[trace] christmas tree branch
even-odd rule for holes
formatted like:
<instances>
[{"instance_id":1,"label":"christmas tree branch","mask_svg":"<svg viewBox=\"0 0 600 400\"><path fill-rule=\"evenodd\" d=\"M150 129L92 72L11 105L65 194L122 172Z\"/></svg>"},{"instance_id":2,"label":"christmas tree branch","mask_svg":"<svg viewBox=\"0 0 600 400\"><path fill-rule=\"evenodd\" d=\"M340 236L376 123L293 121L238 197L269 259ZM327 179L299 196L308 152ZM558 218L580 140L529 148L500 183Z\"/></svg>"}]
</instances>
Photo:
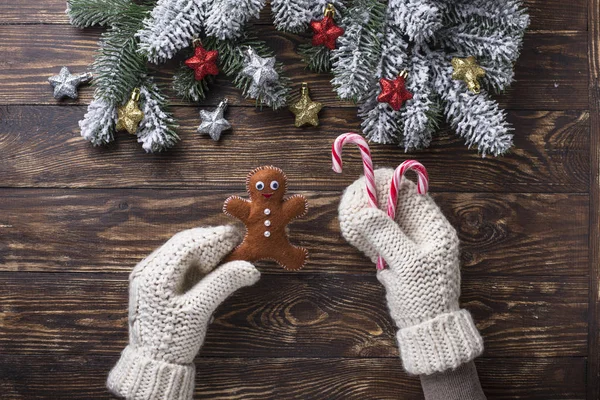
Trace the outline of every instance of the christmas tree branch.
<instances>
[{"instance_id":1,"label":"christmas tree branch","mask_svg":"<svg viewBox=\"0 0 600 400\"><path fill-rule=\"evenodd\" d=\"M187 101L198 102L206 97L206 93L209 89L209 84L213 82L214 78L210 75L201 80L196 80L194 74L194 70L184 65L179 68L174 74L172 86L178 96Z\"/></svg>"},{"instance_id":2,"label":"christmas tree branch","mask_svg":"<svg viewBox=\"0 0 600 400\"><path fill-rule=\"evenodd\" d=\"M373 82L373 72L377 67L381 54L380 36L383 32L385 5L377 0L355 0L343 19L342 23L345 28L345 32L338 40L338 48L332 52L333 71L334 77L331 81L339 97L345 100L359 101L368 94Z\"/></svg>"},{"instance_id":3,"label":"christmas tree branch","mask_svg":"<svg viewBox=\"0 0 600 400\"><path fill-rule=\"evenodd\" d=\"M151 79L147 79L140 89L143 117L137 135L137 139L146 152L158 152L163 151L175 145L179 139L175 131L177 126L171 114L167 110L167 101L165 97L157 86Z\"/></svg>"},{"instance_id":4,"label":"christmas tree branch","mask_svg":"<svg viewBox=\"0 0 600 400\"><path fill-rule=\"evenodd\" d=\"M134 3L130 0L67 0L67 12L71 24L81 28L93 26L110 26L124 23L128 20L138 18L140 14L148 12L149 8L147 1L139 4Z\"/></svg>"},{"instance_id":5,"label":"christmas tree branch","mask_svg":"<svg viewBox=\"0 0 600 400\"><path fill-rule=\"evenodd\" d=\"M140 42L139 47L150 62L159 63L170 59L180 50L190 45L194 37L198 36L202 29L205 10L207 0L159 0L149 17L145 19L137 34Z\"/></svg>"},{"instance_id":6,"label":"christmas tree branch","mask_svg":"<svg viewBox=\"0 0 600 400\"><path fill-rule=\"evenodd\" d=\"M219 0L213 2L209 12L205 21L205 30L207 35L214 37L220 40L231 40L239 38L243 35L245 27L248 22L252 18L258 18L260 10L265 6L265 0Z\"/></svg>"}]
</instances>

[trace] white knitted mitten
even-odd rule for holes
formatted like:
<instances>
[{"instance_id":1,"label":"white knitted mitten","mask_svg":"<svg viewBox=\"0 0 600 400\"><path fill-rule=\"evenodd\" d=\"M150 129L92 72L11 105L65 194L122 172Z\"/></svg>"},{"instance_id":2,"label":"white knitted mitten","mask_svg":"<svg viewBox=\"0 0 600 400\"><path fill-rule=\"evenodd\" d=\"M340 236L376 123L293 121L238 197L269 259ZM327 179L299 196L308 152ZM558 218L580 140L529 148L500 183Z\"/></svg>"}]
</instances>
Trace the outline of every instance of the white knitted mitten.
<instances>
[{"instance_id":1,"label":"white knitted mitten","mask_svg":"<svg viewBox=\"0 0 600 400\"><path fill-rule=\"evenodd\" d=\"M195 383L195 367L193 361L203 342L211 316L216 308L231 294L241 287L252 285L260 279L260 272L251 264L244 261L234 261L215 268L220 262L241 240L241 236L232 226L189 229L177 234L135 267L129 278L129 343L122 353L121 358L109 374L107 385L110 392L127 399L164 400L192 399ZM187 281L191 275L208 274L190 289L184 292Z\"/></svg>"},{"instance_id":2,"label":"white knitted mitten","mask_svg":"<svg viewBox=\"0 0 600 400\"><path fill-rule=\"evenodd\" d=\"M389 218L385 212L369 207L364 178L360 178L346 189L339 207L339 216L341 231L345 239L376 262L378 253L382 255L389 266L376 274L386 290L386 296L391 315L399 329L397 336L404 368L411 374L430 374L456 368L480 355L483 350L483 341L468 311L459 308L460 285L459 244L457 234L430 196L418 194L414 183L407 179L403 179L398 197L396 220ZM380 209L386 209L393 169L380 169L374 172Z\"/></svg>"}]
</instances>

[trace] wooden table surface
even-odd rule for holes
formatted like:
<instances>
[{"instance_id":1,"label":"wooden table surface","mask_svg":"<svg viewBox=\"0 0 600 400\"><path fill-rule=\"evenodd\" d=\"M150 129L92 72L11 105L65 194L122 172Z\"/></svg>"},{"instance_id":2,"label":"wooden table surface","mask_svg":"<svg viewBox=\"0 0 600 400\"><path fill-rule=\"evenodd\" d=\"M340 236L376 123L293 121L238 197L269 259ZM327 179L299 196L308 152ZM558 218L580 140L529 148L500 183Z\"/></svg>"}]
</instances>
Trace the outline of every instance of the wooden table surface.
<instances>
[{"instance_id":1,"label":"wooden table surface","mask_svg":"<svg viewBox=\"0 0 600 400\"><path fill-rule=\"evenodd\" d=\"M275 32L265 11L257 29L275 47L297 91L302 81L310 82L313 99L325 103L319 129L296 129L289 111L257 110L222 77L202 105L213 106L226 94L232 103L228 116L235 128L217 143L197 134L198 106L174 100L182 141L166 154L146 155L133 137L121 133L111 146L95 149L79 136L78 124L92 96L92 88L81 89L79 101L55 102L46 79L64 65L79 73L92 62L100 29L77 29L68 24L64 0L1 0L0 15L0 397L4 399L109 399L103 382L127 341L127 277L133 265L179 230L230 222L221 212L223 200L232 193L242 194L245 175L255 166L272 163L287 171L291 190L309 197L310 214L292 225L294 240L311 249L311 261L300 273L287 273L272 264L258 264L264 275L257 285L239 291L218 309L197 362L196 399L423 399L419 382L402 371L392 323L372 264L340 238L336 209L342 190L362 173L358 151L347 151L345 173L336 176L330 169L329 145L339 133L360 129L354 105L337 101L326 76L307 73L294 50L306 38ZM485 340L485 353L476 361L482 384L490 399L599 399L599 193L600 91L599 87L600 21L599 0L527 0L532 20L516 70L517 84L499 99L515 129L515 149L506 157L482 159L446 128L427 150L408 155L395 146L373 146L375 165L394 167L409 156L419 159L430 170L432 194L459 232L462 245L462 305L471 311ZM156 73L164 83L173 69L167 66Z\"/></svg>"}]
</instances>

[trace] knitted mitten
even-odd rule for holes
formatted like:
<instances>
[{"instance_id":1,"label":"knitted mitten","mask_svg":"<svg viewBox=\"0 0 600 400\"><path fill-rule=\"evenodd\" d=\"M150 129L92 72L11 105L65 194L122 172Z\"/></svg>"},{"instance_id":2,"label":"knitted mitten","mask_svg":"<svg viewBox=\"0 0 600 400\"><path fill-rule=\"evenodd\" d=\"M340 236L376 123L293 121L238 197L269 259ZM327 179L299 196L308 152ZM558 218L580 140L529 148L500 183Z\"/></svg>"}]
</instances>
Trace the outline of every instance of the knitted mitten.
<instances>
[{"instance_id":1,"label":"knitted mitten","mask_svg":"<svg viewBox=\"0 0 600 400\"><path fill-rule=\"evenodd\" d=\"M483 341L468 311L459 308L460 282L459 257L459 243L457 234L430 196L417 194L416 185L407 179L403 180L400 188L395 222L382 211L369 207L364 178L360 178L346 189L339 207L339 216L341 231L345 239L375 262L380 253L389 266L376 274L386 290L386 296L391 315L399 329L397 336L404 368L411 374L430 374L456 368L480 355L483 350ZM380 208L385 210L393 172L390 168L375 171L376 186Z\"/></svg>"},{"instance_id":2,"label":"knitted mitten","mask_svg":"<svg viewBox=\"0 0 600 400\"><path fill-rule=\"evenodd\" d=\"M259 279L261 273L251 264L244 261L234 261L214 269L225 256L241 241L241 237L232 226L191 229L178 233L164 245L138 264L130 275L129 324L129 343L122 353L121 358L109 374L107 387L113 394L130 399L191 399L194 391L195 369L193 361L203 342L212 313L228 296L241 287L252 285ZM187 291L189 277L208 274Z\"/></svg>"}]
</instances>

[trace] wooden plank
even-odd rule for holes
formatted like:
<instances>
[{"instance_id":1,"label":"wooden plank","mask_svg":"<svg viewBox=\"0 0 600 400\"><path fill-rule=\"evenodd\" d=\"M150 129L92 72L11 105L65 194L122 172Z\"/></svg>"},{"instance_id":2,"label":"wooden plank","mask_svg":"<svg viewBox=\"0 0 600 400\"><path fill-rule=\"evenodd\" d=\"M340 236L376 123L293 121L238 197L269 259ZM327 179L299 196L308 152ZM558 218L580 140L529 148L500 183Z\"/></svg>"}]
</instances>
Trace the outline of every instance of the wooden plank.
<instances>
[{"instance_id":1,"label":"wooden plank","mask_svg":"<svg viewBox=\"0 0 600 400\"><path fill-rule=\"evenodd\" d=\"M528 9L531 19L530 30L564 30L587 31L587 5L585 0L578 0L567 2L556 0L525 0L524 4ZM10 2L0 2L0 24L68 24L68 18L65 12L65 0L46 0L42 3L31 0L22 0L17 4ZM270 6L268 4L261 13L261 18L255 22L259 24L271 24Z\"/></svg>"},{"instance_id":2,"label":"wooden plank","mask_svg":"<svg viewBox=\"0 0 600 400\"><path fill-rule=\"evenodd\" d=\"M590 227L590 269L589 276L590 280L589 303L589 341L588 346L589 350L587 369L587 400L600 399L600 169L600 23L600 0L589 0L589 74L590 134L592 141L590 148L590 158L592 167L590 177L590 208L591 212L589 221Z\"/></svg>"},{"instance_id":3,"label":"wooden plank","mask_svg":"<svg viewBox=\"0 0 600 400\"><path fill-rule=\"evenodd\" d=\"M61 65L68 65L74 73L84 71L93 59L93 55L97 48L99 29L81 30L70 26L48 25L42 31L36 25L0 25L0 53L11 55L10 60L0 65L0 104L57 104L46 78L58 71ZM551 110L560 109L587 109L587 32L529 32L526 37L522 56L516 67L516 84L504 95L498 97L502 107L514 109ZM296 91L302 81L309 81L312 97L328 106L355 107L351 102L340 103L333 91L327 74L315 74L308 72L294 49L302 42L298 36L276 32L272 26L260 26L258 35L268 40L286 66L286 74L291 77ZM216 104L219 98L226 95L232 104L250 105L254 103L241 97L239 91L232 86L226 78L220 78L204 104ZM93 92L91 87L81 89L79 102L65 100L64 104L88 104ZM158 76L158 82L169 85L173 67L163 67ZM175 60L170 66L178 64Z\"/></svg>"},{"instance_id":4,"label":"wooden plank","mask_svg":"<svg viewBox=\"0 0 600 400\"><path fill-rule=\"evenodd\" d=\"M294 128L292 113L236 107L229 108L227 117L235 127L224 134L218 143L196 132L199 120L197 108L174 108L175 114L181 126L179 130L182 142L165 153L147 155L132 135L119 133L116 142L106 147L94 148L79 136L78 120L86 113L84 107L53 107L11 106L0 109L0 150L4 155L0 160L0 172L3 187L115 187L228 188L237 191L250 169L260 165L273 164L286 170L294 190L342 190L363 172L357 149L348 149L344 155L345 165L344 174L337 175L331 171L330 145L338 134L359 129L360 123L353 109L325 109L321 115L321 127L313 129ZM515 147L507 156L481 158L474 149L467 149L463 140L447 129L440 132L429 149L407 154L395 145L372 145L375 167L394 167L408 157L419 159L429 170L432 191L501 192L587 192L589 185L589 113L574 111L546 112L513 111L507 116L515 128Z\"/></svg>"},{"instance_id":5,"label":"wooden plank","mask_svg":"<svg viewBox=\"0 0 600 400\"><path fill-rule=\"evenodd\" d=\"M389 316L384 296L384 289L373 274L363 275L299 274L264 274L256 285L238 291L218 309L201 352L202 356L221 357L398 357L394 324ZM37 354L50 351L56 354L116 354L125 346L127 338L127 274L96 275L21 273L3 273L3 284L0 294L3 306L0 354ZM474 277L465 274L462 285L462 306L471 311L484 339L486 357L542 357L585 356L587 348L587 277Z\"/></svg>"},{"instance_id":6,"label":"wooden plank","mask_svg":"<svg viewBox=\"0 0 600 400\"><path fill-rule=\"evenodd\" d=\"M58 272L125 272L178 231L197 226L236 223L221 213L222 203L230 193L222 190L191 191L185 190L4 190L0 191L1 214L0 219L0 271ZM470 194L444 193L433 196L458 231L461 240L462 264L464 273L488 277L493 274L556 276L588 276L588 199L586 195ZM338 193L303 192L309 199L310 210L307 216L294 222L291 227L293 241L307 247L312 254L304 272L366 273L370 275L375 268L364 256L344 241L339 232L337 215ZM273 263L263 263L266 272L284 272Z\"/></svg>"},{"instance_id":7,"label":"wooden plank","mask_svg":"<svg viewBox=\"0 0 600 400\"><path fill-rule=\"evenodd\" d=\"M408 376L403 372L399 361L395 359L317 359L313 358L293 359L223 359L202 357L196 360L197 371L195 399L242 399L246 400L289 399L383 399L423 400L418 378ZM105 388L105 378L118 357L61 356L47 354L40 356L0 355L0 371L5 378L0 382L4 400L38 398L85 399L105 399L109 396ZM482 385L489 400L526 398L530 400L585 400L585 383L582 378L585 370L585 358L523 359L507 359L500 362L496 359L481 358L476 361Z\"/></svg>"}]
</instances>

